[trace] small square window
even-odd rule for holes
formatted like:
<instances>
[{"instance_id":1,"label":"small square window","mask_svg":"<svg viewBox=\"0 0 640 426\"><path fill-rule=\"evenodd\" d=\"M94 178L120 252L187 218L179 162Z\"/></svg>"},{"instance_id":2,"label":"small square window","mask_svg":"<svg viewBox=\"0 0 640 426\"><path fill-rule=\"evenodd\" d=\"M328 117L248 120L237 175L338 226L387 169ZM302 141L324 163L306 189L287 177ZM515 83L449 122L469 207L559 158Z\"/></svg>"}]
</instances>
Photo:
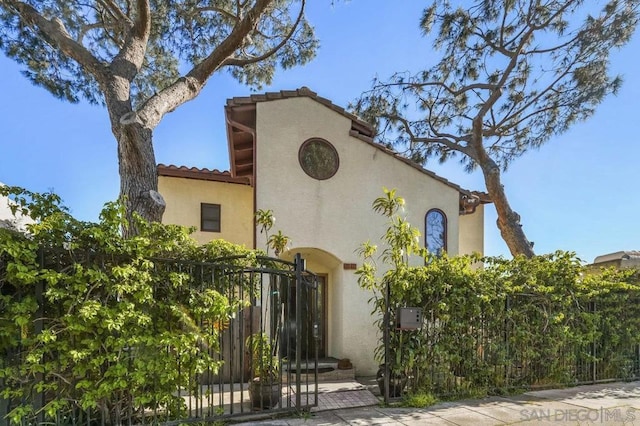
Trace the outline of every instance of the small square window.
<instances>
[{"instance_id":1,"label":"small square window","mask_svg":"<svg viewBox=\"0 0 640 426\"><path fill-rule=\"evenodd\" d=\"M220 204L213 204L201 203L201 231L214 232L221 232L221 208Z\"/></svg>"}]
</instances>

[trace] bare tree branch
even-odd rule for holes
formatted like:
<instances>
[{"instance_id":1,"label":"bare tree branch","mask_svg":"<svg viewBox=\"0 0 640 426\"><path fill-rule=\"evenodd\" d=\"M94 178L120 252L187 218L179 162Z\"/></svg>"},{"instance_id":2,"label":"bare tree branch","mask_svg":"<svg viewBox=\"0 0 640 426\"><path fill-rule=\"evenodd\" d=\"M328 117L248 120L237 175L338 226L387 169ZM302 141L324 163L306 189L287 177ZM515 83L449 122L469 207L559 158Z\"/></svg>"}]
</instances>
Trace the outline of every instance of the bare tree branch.
<instances>
[{"instance_id":1,"label":"bare tree branch","mask_svg":"<svg viewBox=\"0 0 640 426\"><path fill-rule=\"evenodd\" d=\"M98 3L102 5L110 14L114 19L116 21L124 25L129 28L133 27L134 23L119 7L116 3L111 0L98 0Z\"/></svg>"},{"instance_id":2,"label":"bare tree branch","mask_svg":"<svg viewBox=\"0 0 640 426\"><path fill-rule=\"evenodd\" d=\"M512 71L516 68L518 55L513 55L510 60L509 63L502 73L502 77L497 85L497 88L492 91L489 97L482 105L475 117L474 122L477 120L481 121L485 114L489 111L502 95L502 89L510 76ZM519 51L524 44L525 37L523 38L518 48Z\"/></svg>"},{"instance_id":3,"label":"bare tree branch","mask_svg":"<svg viewBox=\"0 0 640 426\"><path fill-rule=\"evenodd\" d=\"M505 126L505 123L509 121L512 117L516 117L523 113L531 106L535 104L536 102L550 91L554 90L554 86L566 76L570 72L572 67L575 65L575 61L568 65L562 73L557 74L557 77L542 90L538 92L536 96L533 97L523 104L517 106L517 110L513 111L505 116L495 127L508 129L514 126L513 125ZM514 108L517 105L514 103Z\"/></svg>"},{"instance_id":4,"label":"bare tree branch","mask_svg":"<svg viewBox=\"0 0 640 426\"><path fill-rule=\"evenodd\" d=\"M234 15L234 14L222 8L213 6L203 6L196 9L199 12L215 12L220 14L232 20L237 22L240 18L238 15Z\"/></svg>"},{"instance_id":5,"label":"bare tree branch","mask_svg":"<svg viewBox=\"0 0 640 426\"><path fill-rule=\"evenodd\" d=\"M96 22L96 23L85 25L83 25L79 32L78 36L76 40L78 43L82 44L82 42L84 38L88 32L95 29L104 28L104 23L100 23Z\"/></svg>"},{"instance_id":6,"label":"bare tree branch","mask_svg":"<svg viewBox=\"0 0 640 426\"><path fill-rule=\"evenodd\" d=\"M482 31L478 29L474 34L481 38L488 46L507 57L511 58L516 52L508 50L502 44L498 45L488 38Z\"/></svg>"},{"instance_id":7,"label":"bare tree branch","mask_svg":"<svg viewBox=\"0 0 640 426\"><path fill-rule=\"evenodd\" d=\"M518 45L517 54L513 56L504 71L498 86L502 88L513 70L517 64L518 57L522 52L524 47L529 41L534 32L537 30L543 29L566 10L572 2L568 1L545 21L538 26L532 25L529 28L523 35ZM494 91L480 109L476 117L482 118L495 103L499 99L502 94L502 90L500 89Z\"/></svg>"},{"instance_id":8,"label":"bare tree branch","mask_svg":"<svg viewBox=\"0 0 640 426\"><path fill-rule=\"evenodd\" d=\"M227 38L220 43L205 59L196 65L182 78L178 80L145 102L139 110L138 116L147 128L154 128L166 113L170 112L185 102L197 96L207 79L218 69L222 66L223 62L235 52L242 44L244 39L253 29L264 12L274 0L257 0L255 4L235 26Z\"/></svg>"},{"instance_id":9,"label":"bare tree branch","mask_svg":"<svg viewBox=\"0 0 640 426\"><path fill-rule=\"evenodd\" d=\"M230 66L244 66L262 61L272 56L288 42L294 34L304 15L306 0L302 0L300 11L297 18L288 34L282 38L282 40L278 44L262 55L250 58L228 58L223 62L221 66L229 65Z\"/></svg>"},{"instance_id":10,"label":"bare tree branch","mask_svg":"<svg viewBox=\"0 0 640 426\"><path fill-rule=\"evenodd\" d=\"M374 86L374 89L384 87L391 87L395 86L402 87L409 89L415 89L433 86L442 88L452 95L455 96L459 96L469 91L479 90L495 90L499 88L498 85L486 83L476 83L464 86L456 90L451 88L451 86L439 81L432 81L430 82L400 82L379 84L378 86Z\"/></svg>"},{"instance_id":11,"label":"bare tree branch","mask_svg":"<svg viewBox=\"0 0 640 426\"><path fill-rule=\"evenodd\" d=\"M416 137L411 139L412 142L417 143L435 143L443 146L453 151L457 151L467 155L472 158L474 158L471 151L470 147L457 144L448 139L444 137Z\"/></svg>"},{"instance_id":12,"label":"bare tree branch","mask_svg":"<svg viewBox=\"0 0 640 426\"><path fill-rule=\"evenodd\" d=\"M124 46L112 61L111 65L114 73L131 83L143 65L149 36L151 28L151 17L149 0L136 0L136 6L137 12L134 24L126 38Z\"/></svg>"},{"instance_id":13,"label":"bare tree branch","mask_svg":"<svg viewBox=\"0 0 640 426\"><path fill-rule=\"evenodd\" d=\"M413 143L436 143L454 151L458 151L471 156L472 152L465 146L459 144L460 142L465 141L464 137L447 134L435 134L434 137L419 137L412 131L410 122L405 118L399 115L387 114L383 114L381 115L391 121L396 121L401 123L410 139Z\"/></svg>"},{"instance_id":14,"label":"bare tree branch","mask_svg":"<svg viewBox=\"0 0 640 426\"><path fill-rule=\"evenodd\" d=\"M535 49L527 51L522 51L522 55L545 54L557 51L562 50L573 44L578 40L579 34L573 38L565 43L553 47L542 49Z\"/></svg>"}]
</instances>

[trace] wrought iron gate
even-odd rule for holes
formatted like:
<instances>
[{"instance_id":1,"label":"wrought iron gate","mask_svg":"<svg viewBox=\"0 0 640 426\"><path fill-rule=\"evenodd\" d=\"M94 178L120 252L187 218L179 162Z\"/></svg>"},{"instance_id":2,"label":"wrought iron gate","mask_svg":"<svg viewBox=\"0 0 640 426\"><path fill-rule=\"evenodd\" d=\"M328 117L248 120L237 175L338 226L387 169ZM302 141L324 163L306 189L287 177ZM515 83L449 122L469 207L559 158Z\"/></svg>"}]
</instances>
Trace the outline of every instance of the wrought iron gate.
<instances>
[{"instance_id":1,"label":"wrought iron gate","mask_svg":"<svg viewBox=\"0 0 640 426\"><path fill-rule=\"evenodd\" d=\"M240 307L228 321L215 322L199 319L196 324L200 333L207 333L217 339L217 346L198 348L207 351L210 357L222 363L220 368L209 367L197 374L178 368L176 374L185 376L184 385L175 389L173 394L183 401L181 413L177 418L161 403L138 402L133 399L127 408L106 417L99 410L83 409L73 402L61 413L47 413L42 409L56 394L33 391L28 400L0 399L0 425L8 424L7 415L18 406L31 405L34 415L23 424L157 424L174 425L185 423L222 420L226 418L253 415L259 410L271 410L275 412L302 411L318 405L318 277L305 269L305 260L298 254L292 262L266 257L228 257L205 263L165 259L150 259L160 276L178 273L185 277L191 290L203 291L211 288L230 300L235 300ZM278 375L275 381L278 397L268 397L269 404L252 403L249 390L255 379L253 372L265 366L252 354L252 341L262 341L259 350L269 349L266 359L272 359ZM36 297L42 311L53 317L60 307L47 305L44 295L45 283L37 283ZM10 363L20 363L25 354L19 350L3 355L1 366ZM73 263L96 262L96 255L92 254L83 259L76 254ZM48 326L41 321L37 321L38 333ZM114 262L111 258L108 262L102 261L106 268L113 267ZM159 280L156 288L160 289L168 284ZM162 297L162 290L154 290L154 297ZM73 378L72 388L83 378ZM41 261L52 267L44 255ZM67 265L60 261L60 271ZM182 365L179 358L176 365ZM0 384L8 383L1 379Z\"/></svg>"},{"instance_id":2,"label":"wrought iron gate","mask_svg":"<svg viewBox=\"0 0 640 426\"><path fill-rule=\"evenodd\" d=\"M207 395L216 395L207 405L215 408L204 413L201 408L195 407L196 415L192 420L210 419L212 413L221 413L225 416L245 415L263 409L278 411L295 411L306 410L317 405L318 387L318 279L316 275L306 270L304 260L298 253L292 263L273 258L259 257L257 267L238 267L224 262L232 259L221 259L214 265L215 273L224 277L228 294L245 287L243 283L251 282L260 290L252 294L238 294L239 298L250 302L220 334L220 357L224 367L216 374L211 374L206 385L212 390ZM281 397L265 407L259 407L259 403L248 404L250 383L253 379L252 370L262 361L251 356L250 340L256 336L263 336L279 372L279 384Z\"/></svg>"}]
</instances>

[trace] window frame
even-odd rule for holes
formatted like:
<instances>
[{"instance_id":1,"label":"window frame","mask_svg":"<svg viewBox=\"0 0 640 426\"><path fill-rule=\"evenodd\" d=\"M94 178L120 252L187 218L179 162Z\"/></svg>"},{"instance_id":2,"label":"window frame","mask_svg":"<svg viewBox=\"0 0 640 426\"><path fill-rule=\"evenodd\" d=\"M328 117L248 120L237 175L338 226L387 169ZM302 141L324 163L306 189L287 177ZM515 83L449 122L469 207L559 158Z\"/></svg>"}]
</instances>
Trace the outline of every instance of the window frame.
<instances>
[{"instance_id":1,"label":"window frame","mask_svg":"<svg viewBox=\"0 0 640 426\"><path fill-rule=\"evenodd\" d=\"M429 252L438 256L448 251L448 220L447 216L444 211L438 208L433 208L428 210L425 216L424 222L425 226L425 247ZM443 239L443 244L438 253L432 252L429 247L429 214L436 213L441 215L443 223L444 228L442 237Z\"/></svg>"},{"instance_id":2,"label":"window frame","mask_svg":"<svg viewBox=\"0 0 640 426\"><path fill-rule=\"evenodd\" d=\"M213 203L201 203L201 211L200 232L221 232L221 218L222 214L221 209L221 205ZM217 219L213 218L205 217L205 209L212 207L217 208L218 215ZM217 222L217 227L209 228L205 226L205 222Z\"/></svg>"}]
</instances>

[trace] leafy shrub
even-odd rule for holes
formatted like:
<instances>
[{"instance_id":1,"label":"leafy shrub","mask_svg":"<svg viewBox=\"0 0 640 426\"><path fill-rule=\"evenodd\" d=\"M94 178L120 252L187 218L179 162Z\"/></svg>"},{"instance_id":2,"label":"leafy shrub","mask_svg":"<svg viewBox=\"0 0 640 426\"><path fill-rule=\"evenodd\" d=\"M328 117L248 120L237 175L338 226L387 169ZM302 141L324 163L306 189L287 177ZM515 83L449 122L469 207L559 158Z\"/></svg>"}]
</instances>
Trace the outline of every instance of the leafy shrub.
<instances>
[{"instance_id":1,"label":"leafy shrub","mask_svg":"<svg viewBox=\"0 0 640 426\"><path fill-rule=\"evenodd\" d=\"M404 407L419 408L424 408L435 404L440 401L434 396L430 393L419 392L417 393L411 393L404 396L400 405Z\"/></svg>"},{"instance_id":2,"label":"leafy shrub","mask_svg":"<svg viewBox=\"0 0 640 426\"><path fill-rule=\"evenodd\" d=\"M590 274L573 253L559 252L532 258L519 257L509 260L494 257L433 255L419 246L418 233L400 214L404 201L391 190L385 190L385 194L373 203L373 209L388 217L388 227L382 238L384 244L380 271L376 264L377 248L367 241L359 250L364 262L356 272L361 286L372 291L373 314L383 337L388 323L388 360L393 372L401 372L413 377L413 388L423 392L468 394L476 390L499 392L505 388L570 384L595 380L592 373L597 362L599 379L639 377L637 351L640 340L640 286L630 278L632 273L609 270ZM417 307L422 309L423 321L421 330L407 331L395 329L398 307ZM385 362L384 336L374 353L378 361Z\"/></svg>"},{"instance_id":3,"label":"leafy shrub","mask_svg":"<svg viewBox=\"0 0 640 426\"><path fill-rule=\"evenodd\" d=\"M44 393L44 406L39 408L49 420L57 422L74 410L81 409L109 424L119 424L121 415L135 415L150 408L163 410L169 418L177 416L187 408L175 391L195 385L194 377L206 371L216 372L221 364L218 355L218 332L245 303L211 274L193 273L220 256L232 256L238 267L255 262L255 252L223 241L215 241L200 247L189 236L191 230L177 226L137 221L138 236L123 239L121 229L127 225L122 204L108 202L101 214L99 223L82 222L73 218L55 194L37 194L15 187L3 187L0 191L15 201L14 208L35 219L25 234L0 229L0 385L0 397L13 402L9 420L18 423L43 414L34 411L33 398Z\"/></svg>"}]
</instances>

